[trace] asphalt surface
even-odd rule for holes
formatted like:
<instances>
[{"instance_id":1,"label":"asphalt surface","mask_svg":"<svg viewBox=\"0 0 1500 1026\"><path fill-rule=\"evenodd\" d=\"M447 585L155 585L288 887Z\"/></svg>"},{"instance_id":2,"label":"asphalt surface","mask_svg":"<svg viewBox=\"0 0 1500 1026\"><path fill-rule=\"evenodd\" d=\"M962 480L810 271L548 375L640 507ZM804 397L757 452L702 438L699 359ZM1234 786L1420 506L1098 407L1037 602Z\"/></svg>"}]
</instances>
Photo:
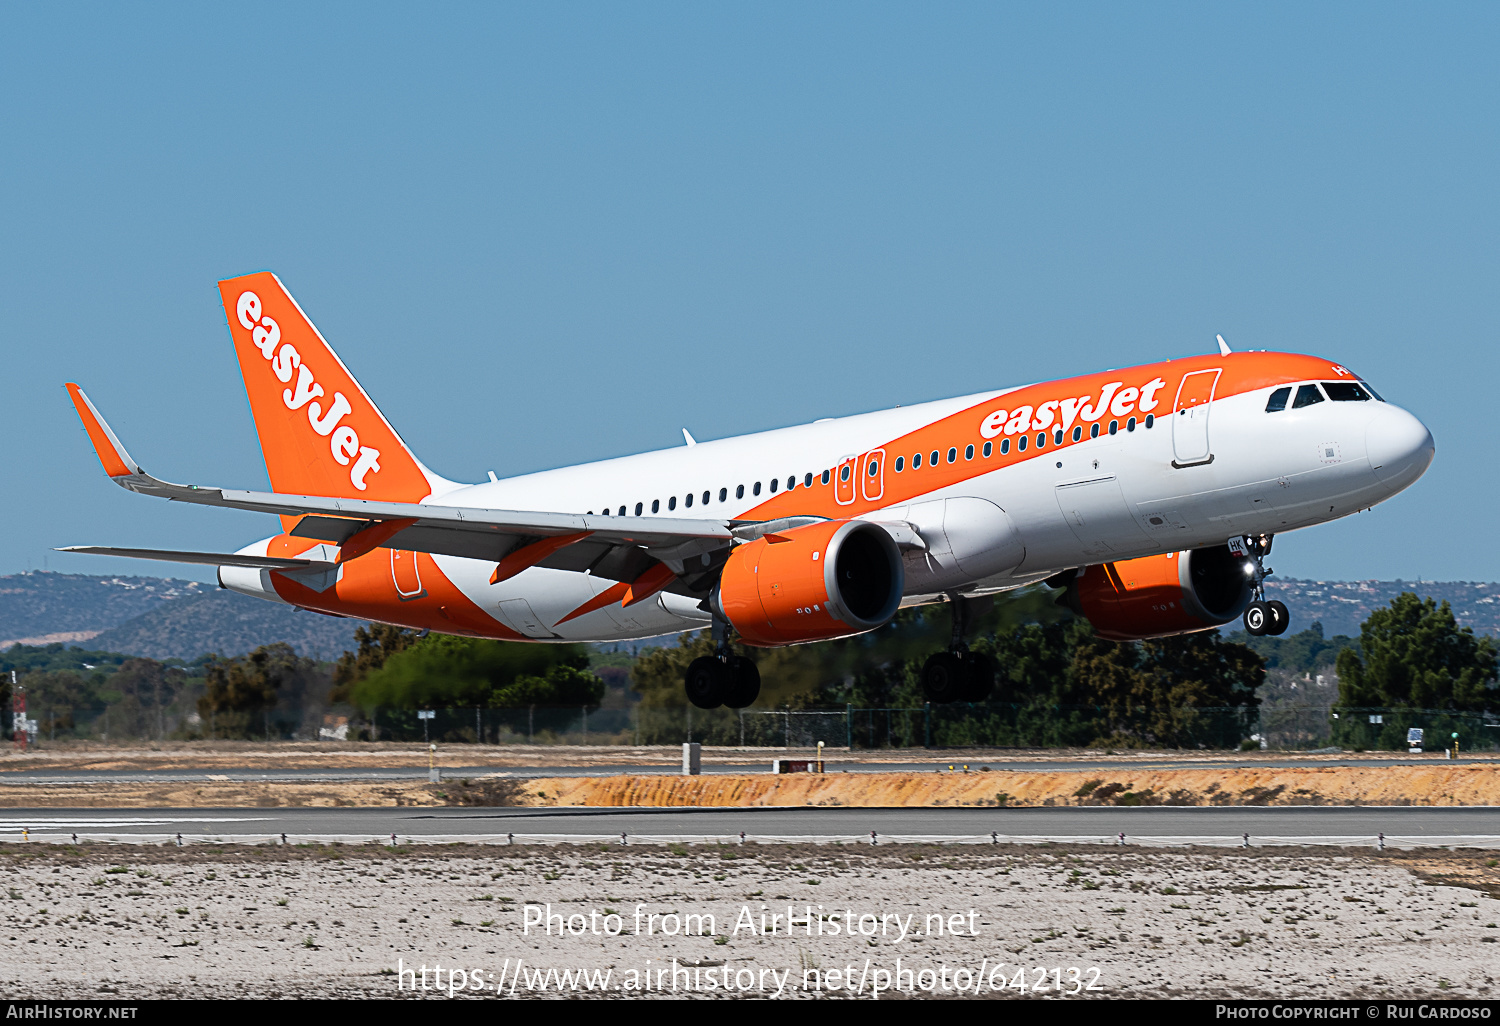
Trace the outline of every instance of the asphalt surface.
<instances>
[{"instance_id":1,"label":"asphalt surface","mask_svg":"<svg viewBox=\"0 0 1500 1026\"><path fill-rule=\"evenodd\" d=\"M26 829L34 840L67 838L76 833L81 840L170 838L179 833L188 839L263 842L286 834L291 844L310 839L388 840L394 832L400 841L472 840L541 839L713 837L734 838L743 830L749 838L869 839L870 830L886 838L1046 838L1106 841L1119 835L1162 843L1251 837L1253 842L1357 843L1373 846L1378 835L1452 844L1485 837L1489 846L1500 845L1500 808L1488 807L1185 807L976 809L892 808L689 808L655 809L575 808L346 808L164 809L0 809L0 841L15 842Z\"/></svg>"},{"instance_id":2,"label":"asphalt surface","mask_svg":"<svg viewBox=\"0 0 1500 1026\"><path fill-rule=\"evenodd\" d=\"M349 782L427 780L427 768L418 766L382 768L291 768L270 770L252 767L155 770L127 769L115 770L77 769L0 770L0 784L167 783L220 781ZM829 772L874 773L897 772L936 772L952 766L1021 772L1096 771L1140 772L1169 769L1243 769L1415 766L1456 763L1432 759L1363 759L1355 757L1335 760L1211 761L1196 759L1139 761L1119 760L999 762L936 760L901 762L840 762L836 757L824 760ZM635 775L672 775L682 772L679 764L632 764L576 766L442 766L442 775L447 779L493 776L517 778ZM804 754L768 755L762 762L734 765L703 765L702 772L711 776L767 772L774 757L806 759ZM1495 758L1458 759L1456 764L1496 762Z\"/></svg>"}]
</instances>

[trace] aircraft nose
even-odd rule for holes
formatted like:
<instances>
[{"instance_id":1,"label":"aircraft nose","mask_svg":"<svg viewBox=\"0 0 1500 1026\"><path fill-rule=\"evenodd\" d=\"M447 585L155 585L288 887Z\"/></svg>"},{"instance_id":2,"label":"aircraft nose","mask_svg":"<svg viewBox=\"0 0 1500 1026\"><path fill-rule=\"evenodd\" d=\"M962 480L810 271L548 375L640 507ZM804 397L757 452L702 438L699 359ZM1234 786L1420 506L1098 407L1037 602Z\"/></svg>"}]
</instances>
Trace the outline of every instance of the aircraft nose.
<instances>
[{"instance_id":1,"label":"aircraft nose","mask_svg":"<svg viewBox=\"0 0 1500 1026\"><path fill-rule=\"evenodd\" d=\"M1424 473L1434 457L1435 445L1431 433L1419 419L1399 407L1387 406L1372 419L1367 428L1366 436L1367 454L1373 471L1382 482L1397 491L1410 485Z\"/></svg>"}]
</instances>

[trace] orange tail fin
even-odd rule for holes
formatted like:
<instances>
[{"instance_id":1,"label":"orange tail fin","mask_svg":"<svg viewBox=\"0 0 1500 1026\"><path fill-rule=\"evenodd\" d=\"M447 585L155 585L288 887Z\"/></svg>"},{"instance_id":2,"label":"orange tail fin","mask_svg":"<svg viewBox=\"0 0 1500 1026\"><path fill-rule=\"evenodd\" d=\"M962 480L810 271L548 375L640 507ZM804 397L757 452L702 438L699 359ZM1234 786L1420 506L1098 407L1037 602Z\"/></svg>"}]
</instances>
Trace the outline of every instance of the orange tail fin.
<instances>
[{"instance_id":1,"label":"orange tail fin","mask_svg":"<svg viewBox=\"0 0 1500 1026\"><path fill-rule=\"evenodd\" d=\"M270 271L219 281L219 287L273 490L279 493L408 502L419 502L454 485L429 471L415 457L280 282Z\"/></svg>"}]
</instances>

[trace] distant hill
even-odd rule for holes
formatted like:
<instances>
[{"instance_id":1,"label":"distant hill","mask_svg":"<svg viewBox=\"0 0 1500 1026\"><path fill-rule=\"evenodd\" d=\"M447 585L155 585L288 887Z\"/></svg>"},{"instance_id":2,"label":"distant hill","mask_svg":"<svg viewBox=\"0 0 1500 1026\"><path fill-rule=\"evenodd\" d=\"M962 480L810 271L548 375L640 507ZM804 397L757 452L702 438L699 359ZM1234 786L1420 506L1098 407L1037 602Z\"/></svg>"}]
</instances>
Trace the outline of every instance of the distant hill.
<instances>
[{"instance_id":1,"label":"distant hill","mask_svg":"<svg viewBox=\"0 0 1500 1026\"><path fill-rule=\"evenodd\" d=\"M173 600L202 596L216 590L215 585L166 578L80 575L39 571L0 577L0 648L19 641L26 644L45 644L56 641L71 643L83 642Z\"/></svg>"},{"instance_id":2,"label":"distant hill","mask_svg":"<svg viewBox=\"0 0 1500 1026\"><path fill-rule=\"evenodd\" d=\"M364 621L329 616L217 589L206 594L169 601L93 638L89 643L92 648L162 659L174 657L190 660L209 651L226 656L241 655L270 642L288 642L300 655L329 660L354 647L353 633Z\"/></svg>"},{"instance_id":3,"label":"distant hill","mask_svg":"<svg viewBox=\"0 0 1500 1026\"><path fill-rule=\"evenodd\" d=\"M1273 576L1265 582L1266 597L1283 600L1292 612L1291 632L1302 631L1315 620L1322 621L1325 637L1340 634L1358 637L1361 624L1374 609L1386 606L1402 592L1412 592L1423 598L1450 602L1459 625L1473 628L1475 632L1500 636L1500 584L1476 582L1392 581L1315 581Z\"/></svg>"},{"instance_id":4,"label":"distant hill","mask_svg":"<svg viewBox=\"0 0 1500 1026\"><path fill-rule=\"evenodd\" d=\"M61 642L91 649L152 657L192 659L208 652L237 656L269 642L287 641L302 655L332 659L353 646L353 632L363 621L324 616L222 590L211 584L165 578L99 576L35 572L0 577L0 649L17 642L33 645Z\"/></svg>"}]
</instances>

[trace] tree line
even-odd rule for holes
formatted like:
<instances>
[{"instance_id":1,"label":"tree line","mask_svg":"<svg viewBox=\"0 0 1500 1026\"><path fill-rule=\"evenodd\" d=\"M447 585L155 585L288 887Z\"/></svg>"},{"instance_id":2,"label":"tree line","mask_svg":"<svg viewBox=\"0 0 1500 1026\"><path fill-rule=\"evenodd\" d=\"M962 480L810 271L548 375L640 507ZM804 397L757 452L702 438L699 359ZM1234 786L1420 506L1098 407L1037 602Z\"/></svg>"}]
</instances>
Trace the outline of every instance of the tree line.
<instances>
[{"instance_id":1,"label":"tree line","mask_svg":"<svg viewBox=\"0 0 1500 1026\"><path fill-rule=\"evenodd\" d=\"M970 647L993 658L1000 669L997 691L985 706L944 709L921 725L937 743L1191 747L1236 745L1252 731L1267 668L1338 667L1334 738L1350 747L1401 747L1418 710L1478 716L1499 712L1496 641L1458 626L1450 607L1406 593L1366 619L1358 638L1325 638L1319 624L1289 636L1252 638L1213 631L1127 644L1095 639L1086 621L1057 606L1044 588L1000 596L979 611L969 634ZM43 733L130 737L278 737L295 732L330 708L413 710L421 708L520 709L550 707L598 708L608 690L601 673L629 686L629 700L645 710L681 709L683 672L690 660L713 650L705 631L681 635L676 644L650 649L622 667L601 668L601 655L583 646L506 643L372 624L355 631L355 646L332 665L301 657L286 643L267 644L244 656L160 661L56 645L14 648L0 654L0 671L16 670ZM946 646L952 629L949 606L903 609L887 627L851 639L748 652L762 671L761 709L868 709L873 732L876 712L925 709L918 674L925 656ZM698 734L729 740L736 727L732 715L698 713ZM887 739L896 738L896 712L883 712ZM918 729L907 715L898 729L909 744ZM0 698L9 709L9 672L0 674Z\"/></svg>"}]
</instances>

